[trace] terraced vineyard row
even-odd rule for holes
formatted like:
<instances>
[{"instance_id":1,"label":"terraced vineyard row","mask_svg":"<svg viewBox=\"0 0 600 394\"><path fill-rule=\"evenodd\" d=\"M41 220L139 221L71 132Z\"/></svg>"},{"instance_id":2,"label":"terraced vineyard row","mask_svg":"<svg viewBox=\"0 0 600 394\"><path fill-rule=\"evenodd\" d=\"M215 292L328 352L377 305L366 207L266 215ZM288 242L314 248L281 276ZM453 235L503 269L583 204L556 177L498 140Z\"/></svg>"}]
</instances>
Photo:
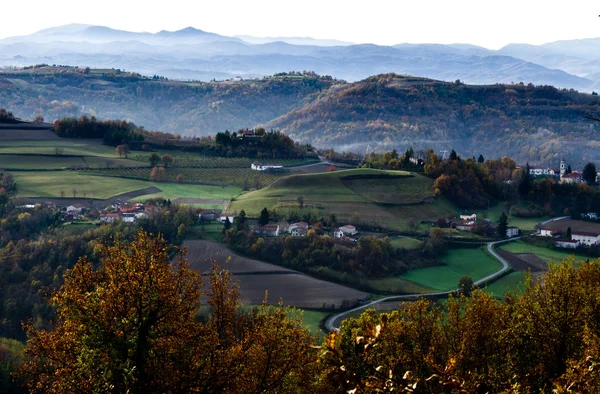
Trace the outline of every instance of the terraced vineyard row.
<instances>
[{"instance_id":1,"label":"terraced vineyard row","mask_svg":"<svg viewBox=\"0 0 600 394\"><path fill-rule=\"evenodd\" d=\"M263 159L241 158L212 157L208 156L204 157L200 156L189 157L183 156L175 156L173 165L176 167L188 167L211 168L250 168L251 164L276 165L281 165L285 167L312 164L319 161L316 159ZM146 163L148 162L148 155L139 155L139 154L132 157L134 160Z\"/></svg>"},{"instance_id":2,"label":"terraced vineyard row","mask_svg":"<svg viewBox=\"0 0 600 394\"><path fill-rule=\"evenodd\" d=\"M170 167L165 169L163 176L151 178L151 168L116 168L94 169L83 169L77 171L87 174L157 181L177 181L189 183L207 183L227 185L233 185L251 188L261 188L270 184L281 177L286 175L286 173L271 173L254 171L248 168L182 168ZM182 177L178 180L180 173Z\"/></svg>"}]
</instances>

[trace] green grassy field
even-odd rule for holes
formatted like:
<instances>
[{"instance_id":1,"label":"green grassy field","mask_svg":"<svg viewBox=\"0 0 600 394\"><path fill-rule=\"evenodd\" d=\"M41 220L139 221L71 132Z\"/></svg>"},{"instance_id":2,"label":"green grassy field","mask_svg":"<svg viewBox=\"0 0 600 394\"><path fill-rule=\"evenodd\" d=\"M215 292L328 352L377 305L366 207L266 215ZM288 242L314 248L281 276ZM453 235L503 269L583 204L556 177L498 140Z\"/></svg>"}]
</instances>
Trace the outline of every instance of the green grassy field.
<instances>
[{"instance_id":1,"label":"green grassy field","mask_svg":"<svg viewBox=\"0 0 600 394\"><path fill-rule=\"evenodd\" d=\"M395 248L402 248L408 250L412 250L419 249L422 245L423 243L424 242L418 239L406 237L402 237L400 238L392 239L391 241L391 245Z\"/></svg>"},{"instance_id":2,"label":"green grassy field","mask_svg":"<svg viewBox=\"0 0 600 394\"><path fill-rule=\"evenodd\" d=\"M61 197L61 191L64 191L64 197L73 197L73 188L76 188L76 197L83 197L90 198L105 199L120 194L155 186L162 190L162 192L138 197L134 201L142 201L155 197L162 197L166 199L189 198L226 200L242 192L241 188L184 184L160 183L111 177L105 177L81 174L73 171L47 171L41 172L30 171L26 172L12 172L18 189L17 197Z\"/></svg>"},{"instance_id":3,"label":"green grassy field","mask_svg":"<svg viewBox=\"0 0 600 394\"><path fill-rule=\"evenodd\" d=\"M377 203L392 204L403 204L418 203L427 197L433 196L432 188L433 180L422 176L415 176L411 177L401 177L389 179L360 179L342 180L343 185L369 201Z\"/></svg>"},{"instance_id":4,"label":"green grassy field","mask_svg":"<svg viewBox=\"0 0 600 394\"><path fill-rule=\"evenodd\" d=\"M63 139L58 140L38 141L3 141L0 150L0 154L33 154L56 155L58 149L60 154L66 155L85 156L97 156L102 157L117 158L114 146L101 145L101 141L97 140ZM136 153L133 151L131 157Z\"/></svg>"},{"instance_id":5,"label":"green grassy field","mask_svg":"<svg viewBox=\"0 0 600 394\"><path fill-rule=\"evenodd\" d=\"M239 195L242 191L240 188L232 186L213 186L186 184L163 183L151 182L143 182L149 187L154 186L162 190L160 193L145 195L132 199L132 201L144 201L148 199L161 197L166 199L185 198L212 199L219 200L228 200L232 197ZM102 179L114 179L110 177L95 177Z\"/></svg>"},{"instance_id":6,"label":"green grassy field","mask_svg":"<svg viewBox=\"0 0 600 394\"><path fill-rule=\"evenodd\" d=\"M0 168L12 170L44 170L63 169L75 167L90 167L94 168L117 167L134 167L147 165L131 160L115 158L89 156L86 157L82 156L63 156L57 155L51 156L33 155L17 154L13 155L7 154L0 154Z\"/></svg>"},{"instance_id":7,"label":"green grassy field","mask_svg":"<svg viewBox=\"0 0 600 394\"><path fill-rule=\"evenodd\" d=\"M64 197L73 197L73 189L76 188L76 197L83 197L90 198L105 199L123 193L134 191L152 186L147 182L117 178L99 177L79 174L71 171L54 171L38 172L33 171L29 172L13 172L14 179L17 184L17 197L61 197L61 191L64 191Z\"/></svg>"},{"instance_id":8,"label":"green grassy field","mask_svg":"<svg viewBox=\"0 0 600 394\"><path fill-rule=\"evenodd\" d=\"M513 215L509 215L509 219L508 224L511 226L515 226L524 231L531 231L535 229L538 223L539 223L550 218L546 216L538 218L523 218L517 217ZM495 223L497 223L501 215L504 210L503 203L498 203L490 208L489 210L476 210L473 212L477 213L479 220L486 218L490 219Z\"/></svg>"},{"instance_id":9,"label":"green grassy field","mask_svg":"<svg viewBox=\"0 0 600 394\"><path fill-rule=\"evenodd\" d=\"M505 243L500 246L501 249L512 253L530 253L534 254L546 262L559 262L574 255L574 253L569 251L556 250L528 244L521 240L520 241ZM576 260L584 259L585 261L591 257L581 254L575 254Z\"/></svg>"},{"instance_id":10,"label":"green grassy field","mask_svg":"<svg viewBox=\"0 0 600 394\"><path fill-rule=\"evenodd\" d=\"M339 220L347 220L357 212L361 223L384 226L397 229L405 229L407 221L411 219L435 219L455 210L445 199L441 198L430 204L413 204L416 200L420 201L432 195L429 187L431 180L418 175L411 177L408 172L396 171L385 171L369 169L354 169L327 173L290 176L279 180L265 188L242 195L233 201L229 209L239 211L243 209L251 216L257 216L264 207L281 211L288 209L298 209L297 200L300 195L304 201L304 210L312 210L324 217L334 212ZM390 175L386 178L381 178L380 175Z\"/></svg>"},{"instance_id":11,"label":"green grassy field","mask_svg":"<svg viewBox=\"0 0 600 394\"><path fill-rule=\"evenodd\" d=\"M496 297L502 297L509 291L513 291L513 292L523 285L525 278L524 271L515 271L490 284L484 288L485 291Z\"/></svg>"},{"instance_id":12,"label":"green grassy field","mask_svg":"<svg viewBox=\"0 0 600 394\"><path fill-rule=\"evenodd\" d=\"M255 187L263 187L286 175L282 174L255 171L248 168L177 168L169 167L165 169L165 179L174 182L180 173L184 182L209 183L216 184ZM95 175L144 180L150 179L151 172L151 168L117 168L85 169L81 170L82 173Z\"/></svg>"},{"instance_id":13,"label":"green grassy field","mask_svg":"<svg viewBox=\"0 0 600 394\"><path fill-rule=\"evenodd\" d=\"M432 267L422 268L409 271L401 276L402 279L410 281L422 286L438 291L452 290L457 287L460 277L465 275L469 276L475 281L495 272L502 267L498 261L487 253L484 245L483 247L472 249L450 249L445 256L440 259L447 265Z\"/></svg>"},{"instance_id":14,"label":"green grassy field","mask_svg":"<svg viewBox=\"0 0 600 394\"><path fill-rule=\"evenodd\" d=\"M415 282L416 281L407 280L404 276L405 274L401 276L392 276L383 278L366 280L368 284L374 291L385 292L404 293L408 294L425 293L432 292L434 289Z\"/></svg>"},{"instance_id":15,"label":"green grassy field","mask_svg":"<svg viewBox=\"0 0 600 394\"><path fill-rule=\"evenodd\" d=\"M321 334L323 333L319 326L321 320L330 314L329 312L317 311L313 310L299 309L299 311L302 311L302 316L304 325L307 326L312 334L318 333Z\"/></svg>"},{"instance_id":16,"label":"green grassy field","mask_svg":"<svg viewBox=\"0 0 600 394\"><path fill-rule=\"evenodd\" d=\"M37 169L41 170L60 169L76 166L84 166L85 162L82 157L59 157L61 156L52 157L29 155L18 155L0 154L0 168L12 170L20 169L25 170L32 170Z\"/></svg>"}]
</instances>

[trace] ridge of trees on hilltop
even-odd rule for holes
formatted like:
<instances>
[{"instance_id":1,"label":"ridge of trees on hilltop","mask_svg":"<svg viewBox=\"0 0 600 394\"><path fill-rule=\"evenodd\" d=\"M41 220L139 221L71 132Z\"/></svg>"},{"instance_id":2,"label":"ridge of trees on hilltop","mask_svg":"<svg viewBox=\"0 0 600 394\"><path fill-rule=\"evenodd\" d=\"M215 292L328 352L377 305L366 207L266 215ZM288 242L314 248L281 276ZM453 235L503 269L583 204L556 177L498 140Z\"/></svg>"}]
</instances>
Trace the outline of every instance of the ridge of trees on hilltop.
<instances>
[{"instance_id":1,"label":"ridge of trees on hilltop","mask_svg":"<svg viewBox=\"0 0 600 394\"><path fill-rule=\"evenodd\" d=\"M600 113L600 97L555 87L519 84L507 85L503 84L479 86L387 74L376 76L327 91L314 101L266 124L295 136L298 141L309 141L317 147L333 147L339 150L387 150L391 147L406 149L410 144L417 149L426 149L434 146L438 149L452 149L469 156L482 153L488 157L497 157L498 148L518 162L549 163L565 158L576 163L590 161L597 146L594 142L600 139L600 131L595 123L585 118L587 113Z\"/></svg>"}]
</instances>

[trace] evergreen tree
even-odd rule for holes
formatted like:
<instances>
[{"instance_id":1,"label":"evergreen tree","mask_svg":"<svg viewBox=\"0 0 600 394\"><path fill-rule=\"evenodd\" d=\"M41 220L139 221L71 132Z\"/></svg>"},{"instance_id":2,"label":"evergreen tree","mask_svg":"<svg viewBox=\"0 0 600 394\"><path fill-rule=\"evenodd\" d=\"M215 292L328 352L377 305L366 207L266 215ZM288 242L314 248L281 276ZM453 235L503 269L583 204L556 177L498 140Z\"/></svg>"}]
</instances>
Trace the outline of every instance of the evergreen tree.
<instances>
[{"instance_id":1,"label":"evergreen tree","mask_svg":"<svg viewBox=\"0 0 600 394\"><path fill-rule=\"evenodd\" d=\"M568 227L566 235L567 240L568 239L572 239L572 231L571 227Z\"/></svg>"},{"instance_id":2,"label":"evergreen tree","mask_svg":"<svg viewBox=\"0 0 600 394\"><path fill-rule=\"evenodd\" d=\"M247 221L246 214L244 210L241 210L240 214L239 215L236 219L237 223L236 228L238 231L241 231L245 229L247 225Z\"/></svg>"},{"instance_id":3,"label":"evergreen tree","mask_svg":"<svg viewBox=\"0 0 600 394\"><path fill-rule=\"evenodd\" d=\"M453 160L451 161L457 160L458 157L457 154L453 148L450 154L449 159L449 160Z\"/></svg>"},{"instance_id":4,"label":"evergreen tree","mask_svg":"<svg viewBox=\"0 0 600 394\"><path fill-rule=\"evenodd\" d=\"M506 238L507 232L508 223L508 219L504 211L500 217L497 229L498 235L501 238Z\"/></svg>"},{"instance_id":5,"label":"evergreen tree","mask_svg":"<svg viewBox=\"0 0 600 394\"><path fill-rule=\"evenodd\" d=\"M519 192L522 198L528 195L531 189L531 182L530 167L528 163L527 162L526 168L523 174L520 185L519 186Z\"/></svg>"},{"instance_id":6,"label":"evergreen tree","mask_svg":"<svg viewBox=\"0 0 600 394\"><path fill-rule=\"evenodd\" d=\"M261 226L263 226L269 223L269 213L266 207L261 211L260 216L258 221Z\"/></svg>"},{"instance_id":7,"label":"evergreen tree","mask_svg":"<svg viewBox=\"0 0 600 394\"><path fill-rule=\"evenodd\" d=\"M566 173L568 174L572 173L572 170L571 165L568 165L567 170L566 168Z\"/></svg>"},{"instance_id":8,"label":"evergreen tree","mask_svg":"<svg viewBox=\"0 0 600 394\"><path fill-rule=\"evenodd\" d=\"M587 163L583 170L583 174L582 175L584 180L590 185L594 184L596 182L596 178L597 172L595 164L592 162L588 162L590 163Z\"/></svg>"},{"instance_id":9,"label":"evergreen tree","mask_svg":"<svg viewBox=\"0 0 600 394\"><path fill-rule=\"evenodd\" d=\"M485 160L482 154L480 154L480 155L477 161L479 162L477 163L484 163L485 161Z\"/></svg>"},{"instance_id":10,"label":"evergreen tree","mask_svg":"<svg viewBox=\"0 0 600 394\"><path fill-rule=\"evenodd\" d=\"M224 231L226 231L230 229L231 227L231 222L230 222L228 217L226 217L224 224Z\"/></svg>"}]
</instances>

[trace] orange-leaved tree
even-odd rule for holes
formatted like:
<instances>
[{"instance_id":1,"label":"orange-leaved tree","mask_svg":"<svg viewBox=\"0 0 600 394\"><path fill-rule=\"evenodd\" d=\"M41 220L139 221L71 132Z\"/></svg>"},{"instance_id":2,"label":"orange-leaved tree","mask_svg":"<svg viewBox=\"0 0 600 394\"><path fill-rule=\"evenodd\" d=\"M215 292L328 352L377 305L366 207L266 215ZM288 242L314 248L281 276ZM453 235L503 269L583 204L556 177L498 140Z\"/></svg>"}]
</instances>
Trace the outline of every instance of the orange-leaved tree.
<instances>
[{"instance_id":1,"label":"orange-leaved tree","mask_svg":"<svg viewBox=\"0 0 600 394\"><path fill-rule=\"evenodd\" d=\"M198 317L201 310L202 280L199 274L189 268L183 251L167 244L163 239L140 231L130 244L117 239L110 245L100 246L100 266L96 269L86 257L82 257L76 266L66 274L64 285L48 299L57 308L57 318L52 331L37 330L31 323L26 325L29 337L26 350L27 361L19 372L31 391L49 393L112 392L116 393L245 392L295 392L309 390L316 383L314 339L297 319L289 318L289 310L262 305L247 311L240 307L238 284L231 285L230 273L213 268L210 278L211 286L208 297L209 316L203 320Z\"/></svg>"}]
</instances>

